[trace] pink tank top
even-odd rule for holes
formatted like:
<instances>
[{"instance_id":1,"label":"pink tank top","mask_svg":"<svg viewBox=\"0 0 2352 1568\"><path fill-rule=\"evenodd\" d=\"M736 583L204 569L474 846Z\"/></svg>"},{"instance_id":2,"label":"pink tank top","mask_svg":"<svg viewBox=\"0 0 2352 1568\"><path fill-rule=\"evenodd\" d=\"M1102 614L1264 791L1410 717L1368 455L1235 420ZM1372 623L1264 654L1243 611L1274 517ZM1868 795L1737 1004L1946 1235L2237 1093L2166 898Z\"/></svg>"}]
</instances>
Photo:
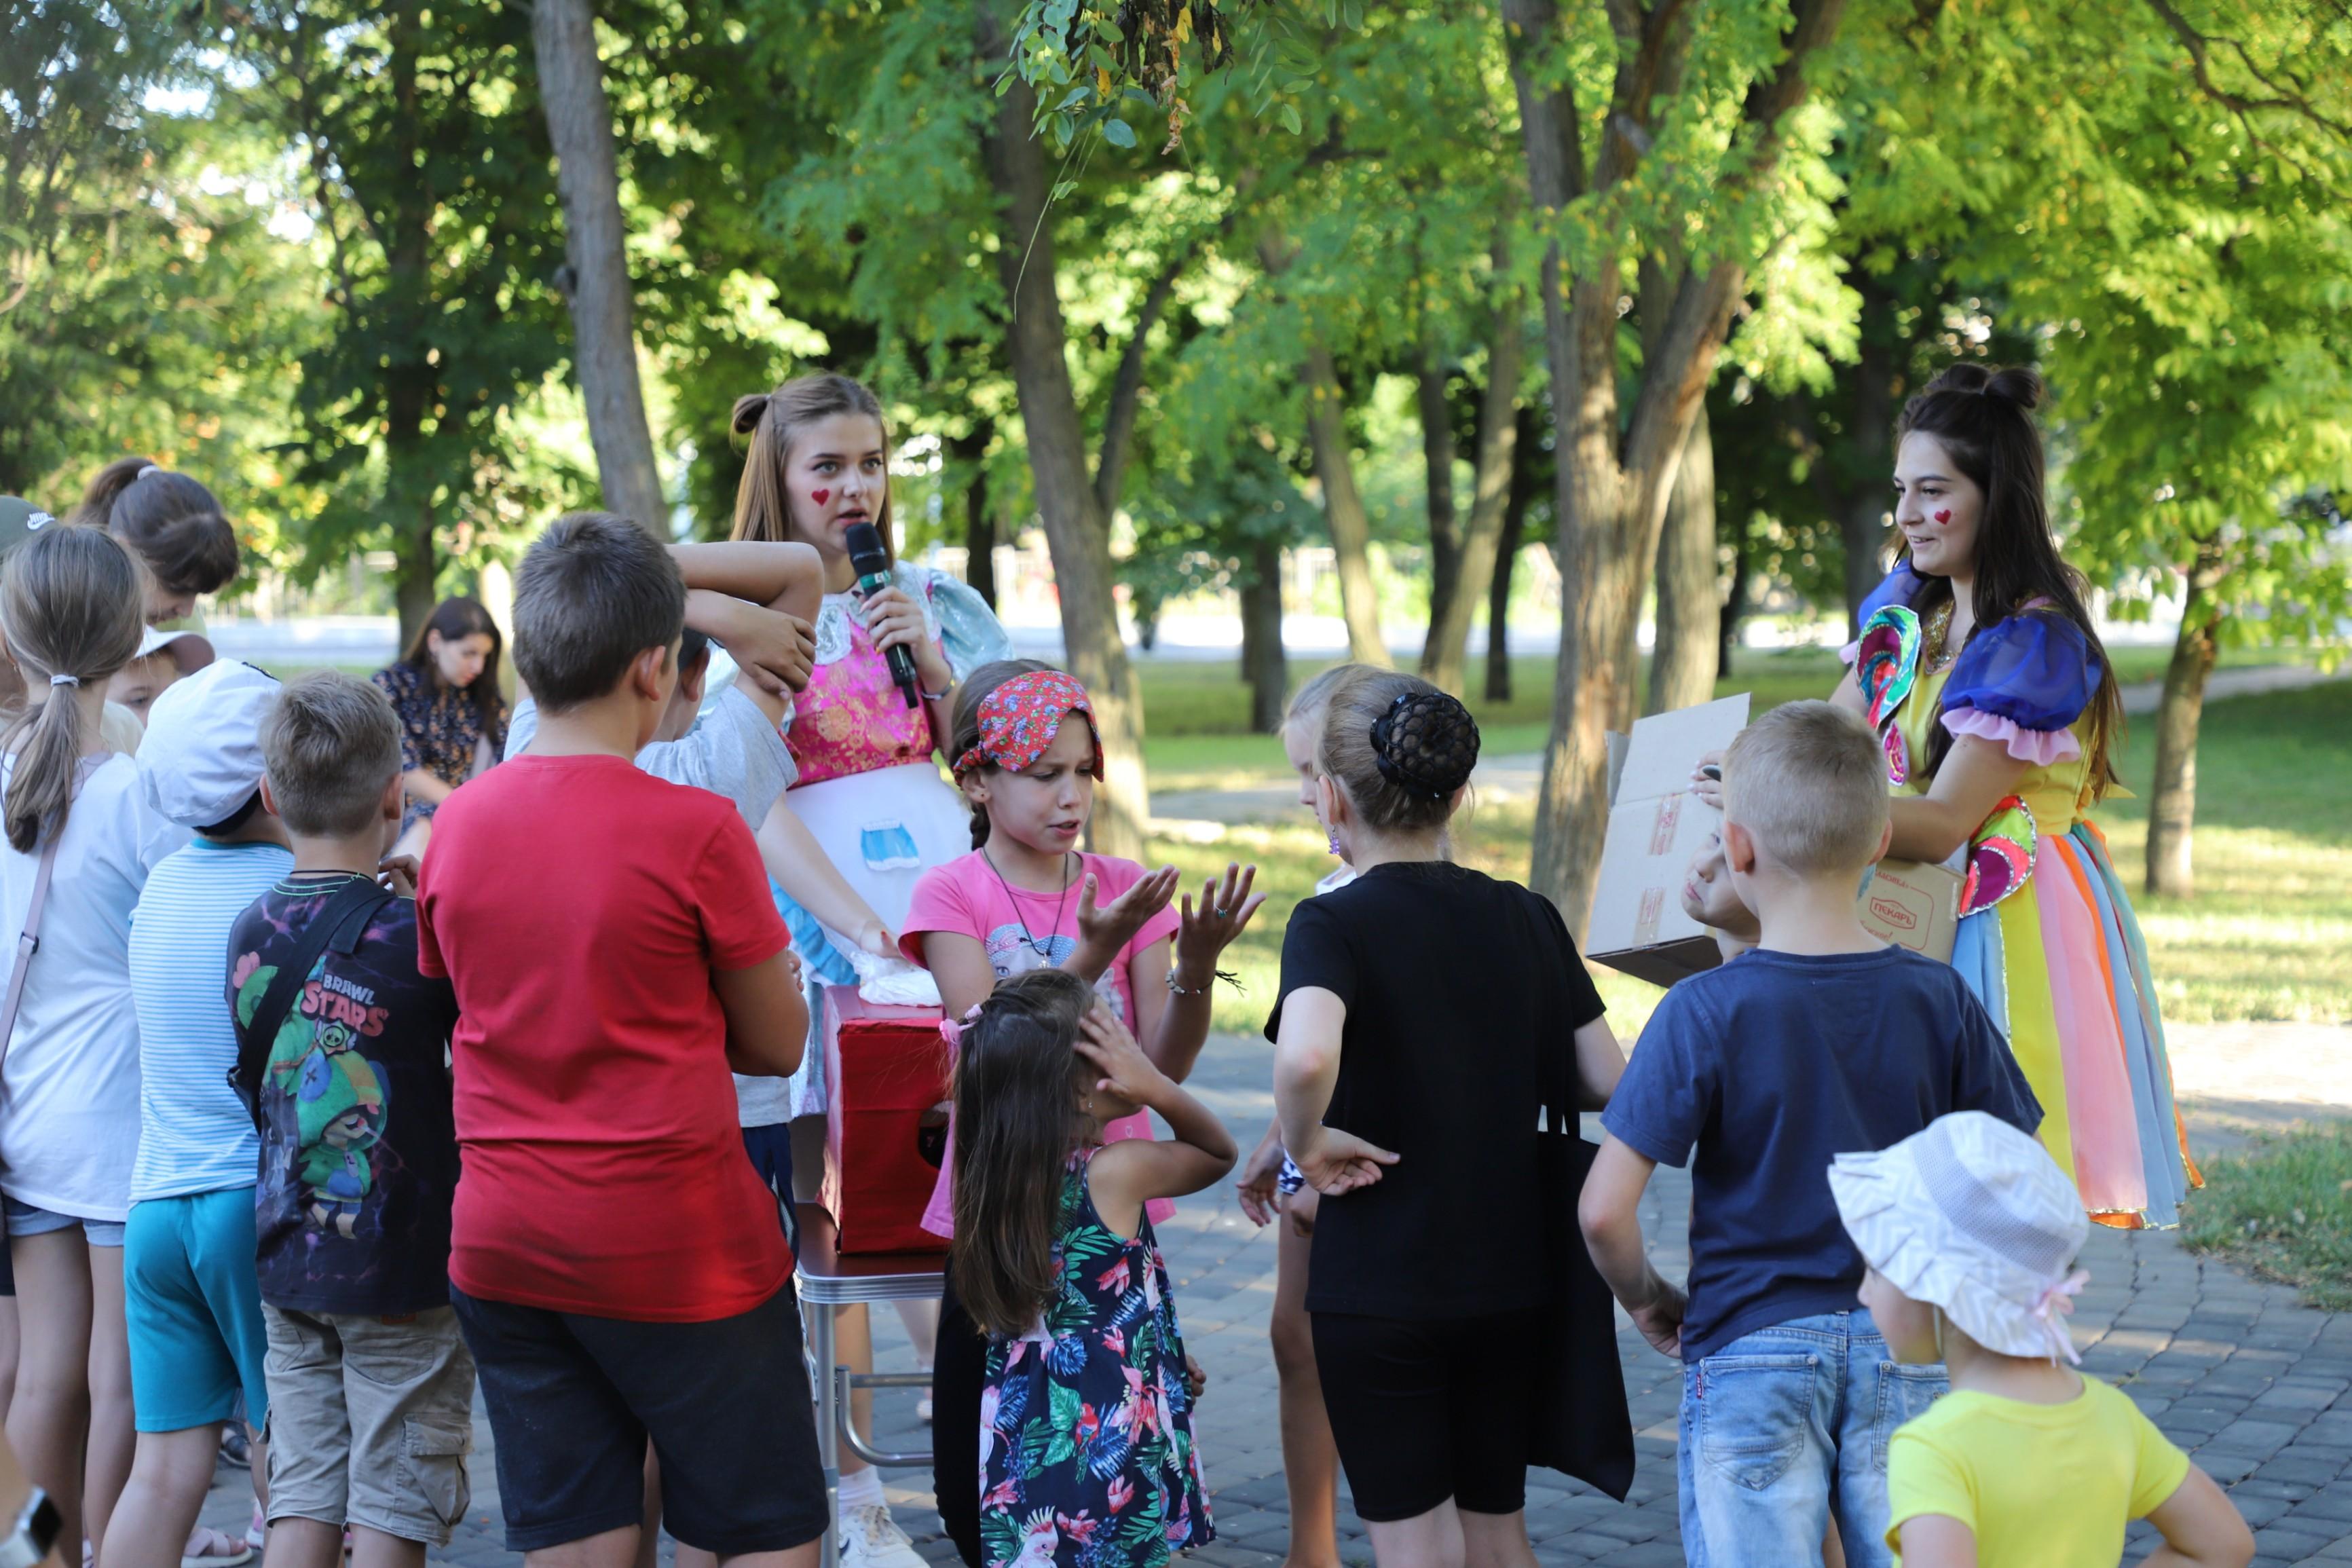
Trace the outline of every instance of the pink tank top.
<instances>
[{"instance_id":1,"label":"pink tank top","mask_svg":"<svg viewBox=\"0 0 2352 1568\"><path fill-rule=\"evenodd\" d=\"M909 709L891 678L885 655L874 646L867 630L854 611L846 617L850 648L844 656L815 667L809 687L796 699L795 712L784 738L800 773L795 787L921 761L931 755L934 744L925 704Z\"/></svg>"}]
</instances>

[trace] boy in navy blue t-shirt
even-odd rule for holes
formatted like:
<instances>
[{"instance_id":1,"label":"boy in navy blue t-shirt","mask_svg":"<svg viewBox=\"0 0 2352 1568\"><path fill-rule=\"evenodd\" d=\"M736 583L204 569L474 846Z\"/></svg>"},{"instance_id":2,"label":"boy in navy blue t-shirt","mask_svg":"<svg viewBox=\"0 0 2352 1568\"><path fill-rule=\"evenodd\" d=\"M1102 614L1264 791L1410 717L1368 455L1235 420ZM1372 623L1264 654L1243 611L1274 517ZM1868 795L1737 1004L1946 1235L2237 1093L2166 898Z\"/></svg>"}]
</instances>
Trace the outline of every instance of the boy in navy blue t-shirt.
<instances>
[{"instance_id":1,"label":"boy in navy blue t-shirt","mask_svg":"<svg viewBox=\"0 0 2352 1568\"><path fill-rule=\"evenodd\" d=\"M1847 1560L1857 1568L1886 1564L1886 1438L1945 1389L1941 1368L1896 1365L1857 1295L1864 1267L1841 1224L1825 1176L1833 1154L1885 1149L1954 1110L1982 1110L2032 1132L2042 1113L1997 1028L1952 967L1880 942L1858 923L1855 889L1890 838L1883 760L1874 740L1856 716L1826 702L1798 702L1771 710L1740 733L1725 760L1723 853L1729 878L1761 925L1756 949L1674 987L1653 1014L1602 1120L1609 1135L1585 1185L1580 1214L1593 1259L1647 1339L1686 1364L1677 1459L1684 1550L1697 1568L1818 1562L1833 1500ZM1687 1299L1646 1261L1637 1206L1654 1164L1691 1163L1693 1183Z\"/></svg>"}]
</instances>

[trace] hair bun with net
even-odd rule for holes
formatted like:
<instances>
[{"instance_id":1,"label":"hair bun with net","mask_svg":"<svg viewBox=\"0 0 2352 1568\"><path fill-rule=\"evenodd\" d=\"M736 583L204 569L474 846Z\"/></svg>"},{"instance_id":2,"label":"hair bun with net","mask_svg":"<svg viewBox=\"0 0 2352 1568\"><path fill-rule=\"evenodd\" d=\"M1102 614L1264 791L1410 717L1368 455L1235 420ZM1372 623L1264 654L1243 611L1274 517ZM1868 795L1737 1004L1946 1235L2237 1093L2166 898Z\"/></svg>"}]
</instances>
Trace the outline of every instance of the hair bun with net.
<instances>
[{"instance_id":1,"label":"hair bun with net","mask_svg":"<svg viewBox=\"0 0 2352 1568\"><path fill-rule=\"evenodd\" d=\"M1370 738L1375 762L1382 776L1403 790L1431 800L1444 800L1468 783L1479 754L1480 736L1475 720L1461 701L1442 691L1404 692L1371 724Z\"/></svg>"}]
</instances>

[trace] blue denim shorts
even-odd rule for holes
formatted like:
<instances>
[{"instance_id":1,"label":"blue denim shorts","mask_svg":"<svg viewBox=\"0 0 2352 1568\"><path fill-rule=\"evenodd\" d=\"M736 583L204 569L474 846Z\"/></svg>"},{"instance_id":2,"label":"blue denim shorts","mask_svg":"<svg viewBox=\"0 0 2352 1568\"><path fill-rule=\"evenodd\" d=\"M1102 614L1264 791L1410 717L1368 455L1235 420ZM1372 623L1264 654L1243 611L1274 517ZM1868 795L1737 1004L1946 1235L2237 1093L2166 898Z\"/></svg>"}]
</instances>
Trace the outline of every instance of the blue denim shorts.
<instances>
[{"instance_id":1,"label":"blue denim shorts","mask_svg":"<svg viewBox=\"0 0 2352 1568\"><path fill-rule=\"evenodd\" d=\"M35 1236L63 1230L78 1224L83 1227L88 1246L119 1247L124 1246L124 1222L84 1218L60 1214L25 1204L11 1196L0 1200L0 1206L5 1208L6 1234L12 1237Z\"/></svg>"},{"instance_id":2,"label":"blue denim shorts","mask_svg":"<svg viewBox=\"0 0 2352 1568\"><path fill-rule=\"evenodd\" d=\"M1895 1363L1866 1310L1859 1310L1795 1319L1743 1335L1685 1368L1677 1458L1683 1546L1691 1568L1780 1568L1818 1561L1833 1502L1847 1563L1853 1568L1888 1568L1886 1466L1894 1429L1920 1415L1948 1387L1942 1366Z\"/></svg>"}]
</instances>

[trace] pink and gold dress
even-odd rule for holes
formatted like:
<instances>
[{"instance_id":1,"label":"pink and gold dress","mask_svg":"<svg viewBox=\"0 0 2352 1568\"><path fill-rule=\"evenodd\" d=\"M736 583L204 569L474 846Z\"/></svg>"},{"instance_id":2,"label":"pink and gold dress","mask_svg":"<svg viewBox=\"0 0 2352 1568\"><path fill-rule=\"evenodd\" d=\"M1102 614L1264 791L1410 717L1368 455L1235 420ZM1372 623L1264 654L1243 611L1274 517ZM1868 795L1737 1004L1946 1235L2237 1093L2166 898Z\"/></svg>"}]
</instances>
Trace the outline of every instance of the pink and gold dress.
<instances>
[{"instance_id":1,"label":"pink and gold dress","mask_svg":"<svg viewBox=\"0 0 2352 1568\"><path fill-rule=\"evenodd\" d=\"M2099 1223L2126 1227L2174 1226L2187 1190L2200 1184L2176 1104L2146 942L2098 827L2084 816L2091 805L2086 713L2106 672L2074 624L2037 604L1977 630L1947 668L1927 669L1916 603L1927 579L1900 564L1865 602L1863 635L1848 650L1898 794L1925 795L1933 783L1923 772L1934 727L1997 742L2030 768L1949 863L1964 879L1953 962L2001 1029L2046 1114L2039 1135Z\"/></svg>"}]
</instances>

